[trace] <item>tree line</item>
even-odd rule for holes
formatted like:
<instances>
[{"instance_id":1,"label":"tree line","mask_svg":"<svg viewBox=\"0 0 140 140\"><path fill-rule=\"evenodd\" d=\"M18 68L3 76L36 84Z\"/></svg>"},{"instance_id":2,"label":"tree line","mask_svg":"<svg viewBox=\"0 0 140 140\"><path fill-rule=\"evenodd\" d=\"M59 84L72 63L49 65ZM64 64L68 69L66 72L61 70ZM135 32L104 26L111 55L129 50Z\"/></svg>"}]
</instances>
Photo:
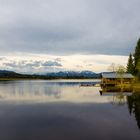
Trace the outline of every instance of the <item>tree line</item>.
<instances>
[{"instance_id":1,"label":"tree line","mask_svg":"<svg viewBox=\"0 0 140 140\"><path fill-rule=\"evenodd\" d=\"M137 77L138 80L140 80L140 38L137 42L135 49L134 54L130 53L128 60L127 67L127 72L132 74Z\"/></svg>"}]
</instances>

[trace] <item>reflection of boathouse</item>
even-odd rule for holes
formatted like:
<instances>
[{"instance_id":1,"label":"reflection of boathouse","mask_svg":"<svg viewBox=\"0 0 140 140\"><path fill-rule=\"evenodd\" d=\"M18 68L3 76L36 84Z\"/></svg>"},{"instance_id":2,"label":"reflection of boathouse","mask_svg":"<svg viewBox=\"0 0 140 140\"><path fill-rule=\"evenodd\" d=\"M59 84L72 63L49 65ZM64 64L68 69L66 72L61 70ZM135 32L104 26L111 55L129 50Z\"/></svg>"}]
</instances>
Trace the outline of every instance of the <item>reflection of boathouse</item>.
<instances>
[{"instance_id":1,"label":"reflection of boathouse","mask_svg":"<svg viewBox=\"0 0 140 140\"><path fill-rule=\"evenodd\" d=\"M101 86L104 91L112 91L121 90L123 88L125 90L129 89L129 91L132 85L134 76L133 78L132 74L127 73L121 74L113 72L111 73L102 73L102 75Z\"/></svg>"}]
</instances>

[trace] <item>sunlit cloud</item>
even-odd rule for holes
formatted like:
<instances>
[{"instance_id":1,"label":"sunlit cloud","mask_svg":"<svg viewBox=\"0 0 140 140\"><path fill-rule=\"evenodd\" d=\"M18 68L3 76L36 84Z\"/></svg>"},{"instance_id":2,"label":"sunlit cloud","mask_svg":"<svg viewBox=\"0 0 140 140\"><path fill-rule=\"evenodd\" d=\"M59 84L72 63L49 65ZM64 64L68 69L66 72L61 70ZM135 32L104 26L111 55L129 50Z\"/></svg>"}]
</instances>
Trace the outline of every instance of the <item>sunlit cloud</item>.
<instances>
[{"instance_id":1,"label":"sunlit cloud","mask_svg":"<svg viewBox=\"0 0 140 140\"><path fill-rule=\"evenodd\" d=\"M0 61L0 65L1 69L13 70L18 72L27 73L45 73L49 72L66 71L77 71L90 70L96 72L108 71L107 70L108 68L111 63L121 64L122 65L126 66L126 64L128 57L126 56L118 56L104 55L79 55L59 56L54 55L32 54L22 54L23 57L21 57L21 54L15 54L17 55L12 55L4 56L1 58L5 58Z\"/></svg>"}]
</instances>

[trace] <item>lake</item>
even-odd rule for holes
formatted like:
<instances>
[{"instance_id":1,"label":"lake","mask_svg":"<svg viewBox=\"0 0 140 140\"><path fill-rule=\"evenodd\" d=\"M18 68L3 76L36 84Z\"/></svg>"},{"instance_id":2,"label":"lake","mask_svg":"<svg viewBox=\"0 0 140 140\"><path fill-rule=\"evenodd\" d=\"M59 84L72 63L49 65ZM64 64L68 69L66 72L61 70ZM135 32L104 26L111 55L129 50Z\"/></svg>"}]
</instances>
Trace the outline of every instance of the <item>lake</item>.
<instances>
[{"instance_id":1,"label":"lake","mask_svg":"<svg viewBox=\"0 0 140 140\"><path fill-rule=\"evenodd\" d=\"M33 80L25 81L0 81L0 140L103 140L140 140L140 93L103 93L101 96L99 92L100 87L96 87L90 86L89 87L79 86L82 84L94 84L99 82L99 80Z\"/></svg>"}]
</instances>

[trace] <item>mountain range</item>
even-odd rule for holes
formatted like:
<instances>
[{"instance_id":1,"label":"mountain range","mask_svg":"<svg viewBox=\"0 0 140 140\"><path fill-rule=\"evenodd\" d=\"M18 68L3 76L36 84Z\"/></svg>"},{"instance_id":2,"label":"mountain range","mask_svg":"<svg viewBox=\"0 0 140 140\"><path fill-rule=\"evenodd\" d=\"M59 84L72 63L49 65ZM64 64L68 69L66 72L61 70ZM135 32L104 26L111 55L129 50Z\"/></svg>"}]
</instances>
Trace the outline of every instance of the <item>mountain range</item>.
<instances>
[{"instance_id":1,"label":"mountain range","mask_svg":"<svg viewBox=\"0 0 140 140\"><path fill-rule=\"evenodd\" d=\"M25 74L17 73L13 71L4 70L0 70L0 78L24 78L39 79L57 79L62 78L67 79L86 78L100 78L100 73L98 74L91 71L83 71L79 72L75 71L67 71L53 72L42 74Z\"/></svg>"},{"instance_id":2,"label":"mountain range","mask_svg":"<svg viewBox=\"0 0 140 140\"><path fill-rule=\"evenodd\" d=\"M91 71L80 71L82 72L78 71L80 72L74 71L59 71L61 72L57 72L47 73L46 76L57 77L65 78L65 77L69 78L76 77L91 78L99 78L100 74L95 73Z\"/></svg>"}]
</instances>

